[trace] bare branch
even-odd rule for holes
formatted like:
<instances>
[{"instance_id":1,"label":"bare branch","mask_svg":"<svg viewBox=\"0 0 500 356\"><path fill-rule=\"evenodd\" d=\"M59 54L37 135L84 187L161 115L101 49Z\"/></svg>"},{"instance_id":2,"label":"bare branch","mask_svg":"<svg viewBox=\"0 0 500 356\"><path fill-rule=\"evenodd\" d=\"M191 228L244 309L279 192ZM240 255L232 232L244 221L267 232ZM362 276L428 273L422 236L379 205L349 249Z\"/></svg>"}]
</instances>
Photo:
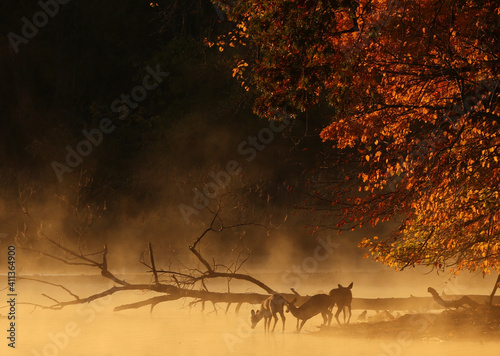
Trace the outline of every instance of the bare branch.
<instances>
[{"instance_id":1,"label":"bare branch","mask_svg":"<svg viewBox=\"0 0 500 356\"><path fill-rule=\"evenodd\" d=\"M55 302L56 304L60 304L60 302L54 298L53 298L49 296L44 293L42 293L42 297L43 296Z\"/></svg>"},{"instance_id":2,"label":"bare branch","mask_svg":"<svg viewBox=\"0 0 500 356\"><path fill-rule=\"evenodd\" d=\"M155 284L159 285L158 276L154 260L154 256L152 248L151 242L148 243L149 252L150 256L151 268L152 271L154 276Z\"/></svg>"},{"instance_id":3,"label":"bare branch","mask_svg":"<svg viewBox=\"0 0 500 356\"><path fill-rule=\"evenodd\" d=\"M79 296L73 293L67 288L60 284L53 283L46 281L41 280L33 278L25 277L19 277L16 279L21 280L27 280L34 281L40 283L46 284L58 287L63 289L64 290L76 299L80 299Z\"/></svg>"}]
</instances>

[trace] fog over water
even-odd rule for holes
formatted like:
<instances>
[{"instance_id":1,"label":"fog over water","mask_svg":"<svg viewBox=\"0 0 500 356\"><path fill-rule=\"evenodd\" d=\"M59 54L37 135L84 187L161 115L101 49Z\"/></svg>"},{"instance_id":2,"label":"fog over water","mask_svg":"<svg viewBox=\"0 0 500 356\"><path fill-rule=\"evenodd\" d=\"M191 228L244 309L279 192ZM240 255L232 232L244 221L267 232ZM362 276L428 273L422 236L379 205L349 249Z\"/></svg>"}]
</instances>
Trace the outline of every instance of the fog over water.
<instances>
[{"instance_id":1,"label":"fog over water","mask_svg":"<svg viewBox=\"0 0 500 356\"><path fill-rule=\"evenodd\" d=\"M435 338L402 339L396 330L394 337L366 338L354 335L347 337L337 337L317 332L322 320L319 315L308 321L300 334L295 331L295 318L288 312L284 334L279 321L275 333L265 334L262 321L253 331L250 327L250 310L259 306L244 304L237 315L233 306L225 313L226 304L218 304L216 313L211 303L207 303L203 312L200 304L189 306L190 299L167 302L157 305L151 315L148 307L117 312L112 311L115 306L147 299L159 294L144 290L118 293L87 304L66 307L62 310L43 310L22 304L17 306L17 338L15 350L7 347L4 341L1 346L2 354L31 355L255 355L330 355L469 355L475 353L483 355L498 355L500 343L485 339L457 341L450 342ZM448 277L424 276L415 271L398 273L392 272L372 272L365 276L360 271L345 274L320 272L311 275L295 288L304 294L326 292L338 282L345 285L354 279L353 298L362 297L372 298L396 296L426 296L426 287L429 283L439 290L454 290L469 294L476 293L487 294L492 283L491 279L468 278L464 275L452 280ZM52 283L63 284L82 297L110 287L112 283L102 281L101 276L85 276L81 275L65 276L52 274L38 277ZM42 291L59 300L67 299L67 294L58 288L23 280L18 282L19 300L44 304L49 300L41 295ZM252 275L287 292L285 283L279 283L281 275L256 271ZM211 283L210 289L224 291L225 283ZM147 275L135 275L132 281L149 280ZM4 312L0 310L2 328L8 325ZM353 310L352 323L357 323L356 319L363 310ZM241 288L261 292L252 287L245 286ZM336 280L330 283L325 282L331 278ZM338 328L334 321L331 328ZM375 315L375 311L369 311L369 315Z\"/></svg>"},{"instance_id":2,"label":"fog over water","mask_svg":"<svg viewBox=\"0 0 500 356\"><path fill-rule=\"evenodd\" d=\"M27 280L19 280L17 284L16 337L16 349L8 348L6 339L0 346L1 354L32 355L224 355L397 355L468 355L478 352L482 355L498 355L500 343L480 337L454 341L424 336L408 340L395 330L394 337L362 336L353 333L346 336L339 336L317 331L323 320L317 315L307 322L300 334L295 331L296 320L290 313L286 314L286 331L282 333L280 321L274 334L265 334L262 320L253 331L250 327L250 311L260 306L244 304L236 315L234 303L225 314L226 303L216 304L217 314L209 301L202 312L200 303L190 306L191 298L158 304L151 315L148 307L117 312L113 311L116 306L145 300L159 294L147 291L121 292L87 304L66 307L61 310L45 310L21 303L26 302L47 305L53 304L52 298L61 301L72 299L62 288ZM346 286L353 281L353 298L431 297L426 288L431 287L448 296L464 294L471 295L488 295L495 280L494 276L463 272L456 277L419 268L397 272L381 264L363 258L363 252L354 245L362 234L346 234L339 238L326 234L311 236L301 230L284 225L282 229L270 232L269 236L251 230L246 237L247 246L252 247L249 258L238 272L251 275L280 292L289 293L291 287L304 296L327 292L339 284ZM98 251L106 241L109 250L108 259L110 271L131 283L152 283L151 275L145 273L148 269L139 262L145 249L143 235L158 236L153 242L157 268L181 268L183 263L189 266L200 266L186 247L200 234L193 226L191 233L172 230L166 235L161 235L161 225L133 222L127 227L116 227L117 235L101 236L88 241L87 249ZM63 285L81 298L111 288L114 284L97 274L97 270L83 266L70 266L18 248L17 253L17 276L41 279L51 283ZM240 246L236 238L222 235L208 235L199 248L207 258L213 258L219 263L230 263L235 257L233 249ZM231 292L254 292L266 294L263 290L247 282L231 280ZM211 292L227 292L227 280L207 280L206 285ZM0 312L0 325L6 332L9 325L4 307ZM350 324L358 323L357 318L364 310L354 309ZM6 265L1 265L1 279L5 281ZM1 254L5 257L7 244L3 244ZM376 316L376 311L369 310L368 317ZM330 328L334 330L339 328L334 320ZM392 311L404 315L408 310ZM424 312L441 313L440 309Z\"/></svg>"},{"instance_id":3,"label":"fog over water","mask_svg":"<svg viewBox=\"0 0 500 356\"><path fill-rule=\"evenodd\" d=\"M380 339L341 338L315 335L321 320L319 316L310 320L300 335L294 331L295 321L287 314L286 332L282 334L279 322L275 333L265 334L260 323L255 330L249 329L249 306L242 307L238 316L231 312L225 315L222 309L216 314L207 310L202 313L199 307L190 309L182 302L167 303L157 307L151 316L145 309L117 313L112 311L111 305L117 302L123 302L125 298L117 296L109 299L78 307L67 308L63 311L33 311L23 306L19 311L21 318L19 322L18 346L15 350L7 349L5 343L1 344L2 354L31 355L255 355L327 355L331 354L344 355L468 355L476 353L482 355L498 355L500 343L475 341L447 342L438 339L432 340L405 340L403 345L399 344L397 337Z\"/></svg>"}]
</instances>

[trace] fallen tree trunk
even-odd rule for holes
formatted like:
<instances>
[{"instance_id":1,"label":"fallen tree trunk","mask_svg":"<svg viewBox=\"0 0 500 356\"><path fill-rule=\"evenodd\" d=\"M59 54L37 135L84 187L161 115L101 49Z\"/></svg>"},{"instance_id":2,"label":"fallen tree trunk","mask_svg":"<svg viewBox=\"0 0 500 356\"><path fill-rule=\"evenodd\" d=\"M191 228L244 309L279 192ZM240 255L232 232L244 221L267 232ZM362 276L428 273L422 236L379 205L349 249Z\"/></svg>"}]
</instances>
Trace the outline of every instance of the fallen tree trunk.
<instances>
[{"instance_id":1,"label":"fallen tree trunk","mask_svg":"<svg viewBox=\"0 0 500 356\"><path fill-rule=\"evenodd\" d=\"M155 297L142 301L125 305L118 306L113 310L120 311L130 309L134 309L149 305L153 306L159 303L184 298L193 298L196 300L192 304L199 302L204 302L237 304L236 311L238 311L242 304L246 303L255 305L259 304L269 296L268 294L250 293L223 293L194 290L185 290L178 293ZM432 297L410 297L406 298L353 298L352 305L352 309L365 310L403 310L419 312L434 309L444 309L445 307L435 302ZM282 293L286 300L290 301L296 298L299 306L309 299L312 296L299 296L289 293ZM489 296L483 295L473 295L471 296L455 296L458 298L465 297L479 304L486 304L489 300ZM495 302L500 304L500 297L496 297Z\"/></svg>"},{"instance_id":2,"label":"fallen tree trunk","mask_svg":"<svg viewBox=\"0 0 500 356\"><path fill-rule=\"evenodd\" d=\"M447 309L451 308L455 308L457 309L461 307L465 308L464 305L467 305L472 308L475 308L479 306L479 303L476 302L469 297L467 296L462 296L461 298L454 300L444 300L442 299L434 288L429 287L427 292L431 293L435 302Z\"/></svg>"},{"instance_id":3,"label":"fallen tree trunk","mask_svg":"<svg viewBox=\"0 0 500 356\"><path fill-rule=\"evenodd\" d=\"M352 309L371 310L400 310L423 311L431 309L445 309L446 307L437 303L432 297L409 297L407 298L378 298L374 299L368 298L353 298L352 305ZM458 295L453 297L458 299L465 297L481 305L489 302L489 296L483 295L476 295L462 296ZM500 304L500 297L495 297L494 304Z\"/></svg>"}]
</instances>

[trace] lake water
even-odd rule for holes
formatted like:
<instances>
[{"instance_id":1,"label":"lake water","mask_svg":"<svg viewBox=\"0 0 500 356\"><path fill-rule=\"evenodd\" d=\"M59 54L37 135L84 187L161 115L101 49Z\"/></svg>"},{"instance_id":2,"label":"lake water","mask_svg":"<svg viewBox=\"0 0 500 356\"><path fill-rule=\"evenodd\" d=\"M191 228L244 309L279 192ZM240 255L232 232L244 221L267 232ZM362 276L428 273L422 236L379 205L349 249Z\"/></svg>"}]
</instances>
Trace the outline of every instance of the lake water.
<instances>
[{"instance_id":1,"label":"lake water","mask_svg":"<svg viewBox=\"0 0 500 356\"><path fill-rule=\"evenodd\" d=\"M168 355L352 355L382 356L405 355L409 356L434 355L500 355L500 343L473 341L454 343L437 340L418 340L399 342L397 335L387 340L319 336L315 332L322 319L318 316L308 321L300 334L295 332L295 319L288 313L285 333L281 333L281 321L277 325L277 333L264 334L262 321L253 331L249 326L250 306L244 305L237 316L234 311L234 305L226 315L222 307L216 315L211 304L202 312L200 306L190 308L182 301L169 302L158 305L151 315L148 308L116 312L112 311L113 307L127 301L119 295L76 307L69 307L60 311L36 310L29 306L18 305L16 331L16 349L9 348L5 336L0 347L1 355L71 355L135 355L139 356ZM146 299L151 297L138 292L128 302ZM8 327L8 321L4 316L0 321L4 336Z\"/></svg>"}]
</instances>

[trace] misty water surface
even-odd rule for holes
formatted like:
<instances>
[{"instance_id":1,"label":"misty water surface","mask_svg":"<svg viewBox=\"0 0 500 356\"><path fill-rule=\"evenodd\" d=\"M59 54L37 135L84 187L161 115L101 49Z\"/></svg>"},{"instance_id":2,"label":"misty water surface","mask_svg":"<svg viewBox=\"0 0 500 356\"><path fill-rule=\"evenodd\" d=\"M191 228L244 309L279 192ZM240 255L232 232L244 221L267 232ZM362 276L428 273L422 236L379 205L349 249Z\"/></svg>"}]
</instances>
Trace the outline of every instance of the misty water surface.
<instances>
[{"instance_id":1,"label":"misty water surface","mask_svg":"<svg viewBox=\"0 0 500 356\"><path fill-rule=\"evenodd\" d=\"M300 334L295 332L295 320L290 314L286 314L287 320L285 333L281 333L281 322L277 323L277 332L265 335L262 322L258 324L255 330L251 330L249 324L250 310L258 306L243 305L238 316L234 311L234 305L226 315L221 304L216 315L211 304L207 302L205 310L201 312L201 304L189 308L188 301L178 301L160 304L149 315L149 307L113 313L114 306L147 299L155 294L137 291L126 294L116 295L88 304L66 308L59 311L40 310L27 306L20 306L18 313L17 349L13 350L6 347L5 341L1 346L1 355L138 355L335 355L389 355L440 355L499 355L500 343L474 341L458 342L447 342L437 339L411 340L403 345L399 345L397 337L384 339L342 338L317 335L322 320L319 315L308 321ZM353 323L361 311L355 310L353 314ZM2 324L7 326L7 318L1 318ZM36 290L24 292L36 295Z\"/></svg>"}]
</instances>

